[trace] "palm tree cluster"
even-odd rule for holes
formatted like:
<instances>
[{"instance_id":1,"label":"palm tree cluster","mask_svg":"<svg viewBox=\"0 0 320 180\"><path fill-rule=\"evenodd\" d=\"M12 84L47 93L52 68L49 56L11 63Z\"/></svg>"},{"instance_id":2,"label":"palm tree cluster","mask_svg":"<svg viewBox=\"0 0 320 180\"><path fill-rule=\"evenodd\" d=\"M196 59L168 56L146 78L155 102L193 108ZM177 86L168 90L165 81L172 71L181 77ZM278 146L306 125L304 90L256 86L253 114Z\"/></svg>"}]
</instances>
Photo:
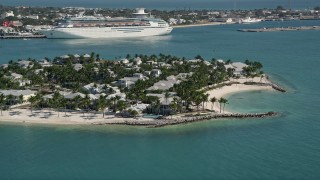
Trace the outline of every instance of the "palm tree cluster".
<instances>
[{"instance_id":1,"label":"palm tree cluster","mask_svg":"<svg viewBox=\"0 0 320 180\"><path fill-rule=\"evenodd\" d=\"M214 59L210 62L204 61L204 58L199 55L195 56L196 61L188 61L185 57L180 58L175 56L162 54L156 55L148 55L136 54L132 56L128 54L125 58L130 63L126 64L121 61L107 60L102 61L100 55L92 52L89 59L82 56L78 59L73 55L68 55L69 58L56 57L52 61L46 57L46 61L52 62L52 66L42 67L40 63L33 59L28 59L31 64L27 67L20 67L17 62L10 61L7 68L1 67L0 76L0 89L22 89L29 88L38 89L38 94L28 100L31 105L31 112L34 107L44 107L53 108L59 112L61 108L75 110L81 109L91 111L91 110L102 111L104 116L104 112L107 107L111 109L115 112L125 110L130 104L134 104L140 102L151 104L153 108L152 112L158 114L165 111L158 97L147 96L148 93L154 93L165 94L165 98L168 99L170 91L176 93L169 107L173 113L192 110L191 106L195 106L197 110L204 109L206 104L209 100L209 96L203 89L212 85L221 83L229 79L234 76L232 69L226 69L223 62L219 62ZM122 100L117 96L107 100L105 95L101 95L98 100L91 100L86 92L80 88L89 83L107 85L121 78L133 76L134 73L140 73L145 74L145 72L157 69L161 70L161 75L157 77L148 74L146 80L138 80L132 87L120 88L121 92L126 94L126 100ZM163 80L170 76L176 76L181 73L189 74L178 83L173 85L170 89L162 90L147 91L154 83ZM31 81L30 87L21 87L5 78L13 72L18 73ZM261 73L262 63L246 61L247 66L244 70L246 75L255 75ZM72 99L65 99L58 91L67 89L76 92L86 93L85 97L78 96ZM1 103L3 105L15 103L15 98L8 96L3 99ZM44 99L42 96L54 92L52 99ZM223 104L223 110L227 101L219 99L218 103ZM218 99L210 99L211 103L215 103ZM141 59L141 64L137 64L136 59ZM82 68L78 69L73 68L80 64ZM164 64L167 66L162 66L158 64ZM115 59L121 59L120 56Z\"/></svg>"}]
</instances>

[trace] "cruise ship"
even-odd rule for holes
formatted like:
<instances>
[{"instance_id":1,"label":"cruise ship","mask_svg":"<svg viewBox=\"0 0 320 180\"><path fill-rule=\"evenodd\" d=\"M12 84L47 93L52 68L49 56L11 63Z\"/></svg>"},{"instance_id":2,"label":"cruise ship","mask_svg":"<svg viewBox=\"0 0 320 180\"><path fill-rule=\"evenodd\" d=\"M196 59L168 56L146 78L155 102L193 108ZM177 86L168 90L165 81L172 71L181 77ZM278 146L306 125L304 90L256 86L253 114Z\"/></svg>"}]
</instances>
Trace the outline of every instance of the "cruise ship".
<instances>
[{"instance_id":1,"label":"cruise ship","mask_svg":"<svg viewBox=\"0 0 320 180\"><path fill-rule=\"evenodd\" d=\"M83 16L83 14L73 17L66 18L60 22L57 26L47 29L40 30L40 32L50 39L63 39L96 38L120 38L141 37L152 36L165 35L171 33L172 29L167 22L161 19L154 18L148 17L148 13L145 13L145 8L136 8L137 12L133 14L135 18L115 18L96 16Z\"/></svg>"}]
</instances>

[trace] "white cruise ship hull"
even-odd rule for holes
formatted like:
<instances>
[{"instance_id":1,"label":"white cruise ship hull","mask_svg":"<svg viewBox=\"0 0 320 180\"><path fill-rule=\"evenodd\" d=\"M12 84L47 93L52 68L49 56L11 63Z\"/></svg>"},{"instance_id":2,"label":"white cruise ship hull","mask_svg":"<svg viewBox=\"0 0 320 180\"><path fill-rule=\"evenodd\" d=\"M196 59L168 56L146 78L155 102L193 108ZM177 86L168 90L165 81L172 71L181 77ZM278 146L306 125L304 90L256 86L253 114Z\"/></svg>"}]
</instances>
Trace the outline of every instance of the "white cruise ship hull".
<instances>
[{"instance_id":1,"label":"white cruise ship hull","mask_svg":"<svg viewBox=\"0 0 320 180\"><path fill-rule=\"evenodd\" d=\"M93 38L122 38L139 37L154 36L165 35L171 33L172 29L172 27L163 27L141 26L135 26L133 27L89 27L73 28L75 27L69 28L54 28L46 30L41 30L41 34L42 32L47 38L52 39L66 39Z\"/></svg>"}]
</instances>

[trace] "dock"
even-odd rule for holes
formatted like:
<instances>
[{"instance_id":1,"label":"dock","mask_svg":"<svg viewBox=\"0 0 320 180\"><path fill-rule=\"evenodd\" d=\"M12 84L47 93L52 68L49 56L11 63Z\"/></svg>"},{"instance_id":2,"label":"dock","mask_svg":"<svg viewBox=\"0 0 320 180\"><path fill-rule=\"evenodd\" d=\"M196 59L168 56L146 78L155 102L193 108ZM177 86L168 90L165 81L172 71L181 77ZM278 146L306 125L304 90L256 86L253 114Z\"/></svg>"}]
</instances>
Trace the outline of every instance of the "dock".
<instances>
[{"instance_id":1,"label":"dock","mask_svg":"<svg viewBox=\"0 0 320 180\"><path fill-rule=\"evenodd\" d=\"M42 38L46 38L46 36L44 35L2 35L4 36L0 36L0 39L29 39Z\"/></svg>"},{"instance_id":2,"label":"dock","mask_svg":"<svg viewBox=\"0 0 320 180\"><path fill-rule=\"evenodd\" d=\"M286 31L292 31L309 30L320 30L320 26L302 26L300 27L282 27L266 28L249 29L240 29L237 31L244 32L269 32Z\"/></svg>"}]
</instances>

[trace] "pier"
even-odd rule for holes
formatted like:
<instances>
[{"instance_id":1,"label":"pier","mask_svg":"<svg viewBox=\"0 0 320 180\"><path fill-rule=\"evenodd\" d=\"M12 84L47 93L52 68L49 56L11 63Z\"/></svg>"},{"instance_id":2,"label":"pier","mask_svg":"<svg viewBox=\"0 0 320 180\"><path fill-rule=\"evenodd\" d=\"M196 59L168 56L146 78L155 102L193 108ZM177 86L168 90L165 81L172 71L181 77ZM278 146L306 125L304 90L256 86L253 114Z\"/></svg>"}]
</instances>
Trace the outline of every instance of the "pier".
<instances>
[{"instance_id":1,"label":"pier","mask_svg":"<svg viewBox=\"0 0 320 180\"><path fill-rule=\"evenodd\" d=\"M0 39L27 39L42 38L46 38L46 36L44 35L2 35L4 36L0 36Z\"/></svg>"},{"instance_id":2,"label":"pier","mask_svg":"<svg viewBox=\"0 0 320 180\"><path fill-rule=\"evenodd\" d=\"M244 32L269 32L286 31L292 31L309 30L320 30L320 26L302 26L300 27L282 27L266 28L249 29L240 29L237 31Z\"/></svg>"}]
</instances>

